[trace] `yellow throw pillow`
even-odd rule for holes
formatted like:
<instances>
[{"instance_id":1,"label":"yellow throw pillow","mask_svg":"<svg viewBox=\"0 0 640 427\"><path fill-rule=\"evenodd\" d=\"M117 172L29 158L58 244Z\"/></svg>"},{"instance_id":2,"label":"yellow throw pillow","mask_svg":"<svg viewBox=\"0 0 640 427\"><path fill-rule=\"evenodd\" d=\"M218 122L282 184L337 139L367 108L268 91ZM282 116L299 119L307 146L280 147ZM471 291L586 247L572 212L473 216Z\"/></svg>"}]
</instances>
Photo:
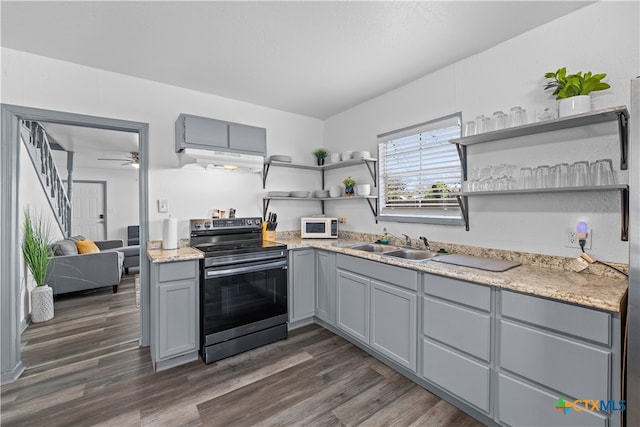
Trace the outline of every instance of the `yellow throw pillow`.
<instances>
[{"instance_id":1,"label":"yellow throw pillow","mask_svg":"<svg viewBox=\"0 0 640 427\"><path fill-rule=\"evenodd\" d=\"M97 246L94 241L87 239L85 240L77 241L75 242L78 250L79 255L80 254L98 253L101 251L100 250Z\"/></svg>"}]
</instances>

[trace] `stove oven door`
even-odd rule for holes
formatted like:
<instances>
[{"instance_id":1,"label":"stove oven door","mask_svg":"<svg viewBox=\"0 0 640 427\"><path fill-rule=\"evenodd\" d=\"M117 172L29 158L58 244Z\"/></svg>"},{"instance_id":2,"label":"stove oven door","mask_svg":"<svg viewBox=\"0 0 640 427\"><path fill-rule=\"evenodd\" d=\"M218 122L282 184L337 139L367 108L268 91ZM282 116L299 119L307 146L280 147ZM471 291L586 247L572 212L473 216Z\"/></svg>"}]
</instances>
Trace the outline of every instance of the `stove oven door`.
<instances>
[{"instance_id":1,"label":"stove oven door","mask_svg":"<svg viewBox=\"0 0 640 427\"><path fill-rule=\"evenodd\" d=\"M201 279L201 345L207 346L285 323L287 319L287 259L266 262L246 263L237 265L206 268Z\"/></svg>"}]
</instances>

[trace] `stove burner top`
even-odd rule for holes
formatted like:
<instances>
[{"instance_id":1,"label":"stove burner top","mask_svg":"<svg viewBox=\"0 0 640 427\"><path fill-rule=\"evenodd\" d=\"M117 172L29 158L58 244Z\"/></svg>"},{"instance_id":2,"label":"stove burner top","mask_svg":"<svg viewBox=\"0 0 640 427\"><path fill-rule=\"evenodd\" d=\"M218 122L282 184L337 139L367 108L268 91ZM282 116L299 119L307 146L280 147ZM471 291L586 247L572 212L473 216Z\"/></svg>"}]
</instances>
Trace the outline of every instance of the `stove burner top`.
<instances>
[{"instance_id":1,"label":"stove burner top","mask_svg":"<svg viewBox=\"0 0 640 427\"><path fill-rule=\"evenodd\" d=\"M223 256L265 251L286 248L286 245L273 242L263 242L262 237L262 218L233 218L231 219L195 219L190 221L191 229L191 237L190 242L191 246L204 252L206 257Z\"/></svg>"}]
</instances>

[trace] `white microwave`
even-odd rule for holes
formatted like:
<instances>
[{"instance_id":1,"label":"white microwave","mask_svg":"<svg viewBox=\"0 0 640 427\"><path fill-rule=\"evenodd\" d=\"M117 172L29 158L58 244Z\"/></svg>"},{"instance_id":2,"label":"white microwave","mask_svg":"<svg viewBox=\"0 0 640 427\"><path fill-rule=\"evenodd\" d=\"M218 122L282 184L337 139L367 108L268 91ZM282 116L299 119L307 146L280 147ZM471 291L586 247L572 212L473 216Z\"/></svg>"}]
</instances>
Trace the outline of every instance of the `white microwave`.
<instances>
[{"instance_id":1,"label":"white microwave","mask_svg":"<svg viewBox=\"0 0 640 427\"><path fill-rule=\"evenodd\" d=\"M303 217L301 220L301 238L338 238L338 218L333 217Z\"/></svg>"}]
</instances>

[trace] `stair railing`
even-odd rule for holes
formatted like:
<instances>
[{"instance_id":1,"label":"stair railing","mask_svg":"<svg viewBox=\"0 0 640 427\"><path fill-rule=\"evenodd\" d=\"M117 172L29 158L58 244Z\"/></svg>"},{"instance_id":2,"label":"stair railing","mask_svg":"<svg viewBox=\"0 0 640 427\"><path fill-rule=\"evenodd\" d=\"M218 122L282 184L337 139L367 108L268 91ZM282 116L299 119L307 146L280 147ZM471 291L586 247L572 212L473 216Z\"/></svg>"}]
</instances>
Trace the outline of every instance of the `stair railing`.
<instances>
[{"instance_id":1,"label":"stair railing","mask_svg":"<svg viewBox=\"0 0 640 427\"><path fill-rule=\"evenodd\" d=\"M51 147L44 129L40 124L36 122L23 120L21 123L21 132L22 138L38 176L44 190L57 223L63 235L67 237L70 235L71 203L67 195L65 186L59 174L51 152Z\"/></svg>"}]
</instances>

